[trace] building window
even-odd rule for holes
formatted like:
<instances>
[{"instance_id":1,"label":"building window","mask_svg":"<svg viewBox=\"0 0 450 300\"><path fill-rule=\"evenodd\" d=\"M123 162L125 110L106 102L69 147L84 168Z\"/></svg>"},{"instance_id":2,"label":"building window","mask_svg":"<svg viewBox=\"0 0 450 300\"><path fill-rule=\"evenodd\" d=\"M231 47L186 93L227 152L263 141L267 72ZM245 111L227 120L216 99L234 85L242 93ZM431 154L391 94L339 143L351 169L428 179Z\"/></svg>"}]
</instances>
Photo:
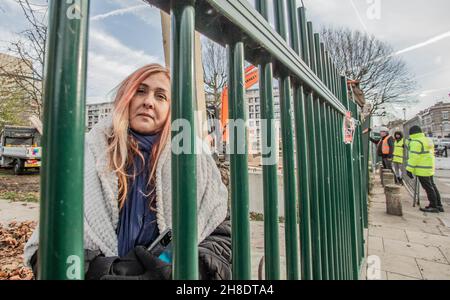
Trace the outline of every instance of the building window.
<instances>
[{"instance_id":1,"label":"building window","mask_svg":"<svg viewBox=\"0 0 450 300\"><path fill-rule=\"evenodd\" d=\"M254 110L254 106L252 105L250 106L249 107L249 112L252 112L253 114Z\"/></svg>"},{"instance_id":2,"label":"building window","mask_svg":"<svg viewBox=\"0 0 450 300\"><path fill-rule=\"evenodd\" d=\"M250 113L249 116L250 119L254 119L254 114L252 113Z\"/></svg>"},{"instance_id":3,"label":"building window","mask_svg":"<svg viewBox=\"0 0 450 300\"><path fill-rule=\"evenodd\" d=\"M443 113L442 111L442 119L444 120L448 120L448 111L444 111Z\"/></svg>"}]
</instances>

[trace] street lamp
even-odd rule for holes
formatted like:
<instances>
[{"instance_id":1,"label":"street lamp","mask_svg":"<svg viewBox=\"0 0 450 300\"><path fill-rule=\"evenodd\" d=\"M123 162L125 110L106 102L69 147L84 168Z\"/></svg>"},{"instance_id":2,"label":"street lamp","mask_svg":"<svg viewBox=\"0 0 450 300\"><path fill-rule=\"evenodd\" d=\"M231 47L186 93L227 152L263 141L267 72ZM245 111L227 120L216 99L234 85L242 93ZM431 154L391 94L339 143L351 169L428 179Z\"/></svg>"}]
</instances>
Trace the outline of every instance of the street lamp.
<instances>
[{"instance_id":1,"label":"street lamp","mask_svg":"<svg viewBox=\"0 0 450 300\"><path fill-rule=\"evenodd\" d=\"M406 108L403 108L404 120L405 122L406 120Z\"/></svg>"}]
</instances>

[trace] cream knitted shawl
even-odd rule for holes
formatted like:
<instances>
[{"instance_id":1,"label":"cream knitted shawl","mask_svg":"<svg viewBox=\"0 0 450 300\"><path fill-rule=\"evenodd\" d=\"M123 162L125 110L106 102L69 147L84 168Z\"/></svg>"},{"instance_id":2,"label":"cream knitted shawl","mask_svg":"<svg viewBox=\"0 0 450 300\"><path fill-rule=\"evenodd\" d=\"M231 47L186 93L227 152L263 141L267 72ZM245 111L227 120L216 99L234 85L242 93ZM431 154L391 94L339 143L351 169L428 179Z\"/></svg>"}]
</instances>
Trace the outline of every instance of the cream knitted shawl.
<instances>
[{"instance_id":1,"label":"cream knitted shawl","mask_svg":"<svg viewBox=\"0 0 450 300\"><path fill-rule=\"evenodd\" d=\"M107 139L112 129L112 118L106 118L96 125L86 137L85 148L84 205L84 249L99 250L106 256L118 256L118 243L116 231L119 217L118 198L118 179L114 172L110 171L108 167L107 148ZM211 155L203 152L197 155L197 205L198 227L198 242L202 241L227 217L227 190L221 179L220 173ZM168 226L172 227L171 170L171 149L169 141L165 146L157 163L155 187L156 187L157 215L157 222L160 232L164 231ZM38 226L25 246L24 255L25 264L29 267L29 261L38 248L39 238L39 229ZM203 143L199 139L196 143Z\"/></svg>"}]
</instances>

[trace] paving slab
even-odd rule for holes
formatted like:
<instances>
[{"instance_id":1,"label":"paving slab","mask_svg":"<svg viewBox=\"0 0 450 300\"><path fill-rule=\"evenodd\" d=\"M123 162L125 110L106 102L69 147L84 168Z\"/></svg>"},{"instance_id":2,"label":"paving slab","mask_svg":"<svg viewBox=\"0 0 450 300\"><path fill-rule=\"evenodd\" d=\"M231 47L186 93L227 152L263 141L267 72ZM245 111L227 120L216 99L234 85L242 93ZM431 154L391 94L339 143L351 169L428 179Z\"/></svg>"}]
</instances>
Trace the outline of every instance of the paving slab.
<instances>
[{"instance_id":1,"label":"paving slab","mask_svg":"<svg viewBox=\"0 0 450 300\"><path fill-rule=\"evenodd\" d=\"M429 280L450 280L450 265L426 261L425 260L417 259L418 264L424 279Z\"/></svg>"},{"instance_id":2,"label":"paving slab","mask_svg":"<svg viewBox=\"0 0 450 300\"><path fill-rule=\"evenodd\" d=\"M408 242L407 237L405 232L406 231L402 229L390 228L386 228L382 226L378 227L372 227L369 232L369 237L371 236L387 238L394 240L403 241Z\"/></svg>"},{"instance_id":3,"label":"paving slab","mask_svg":"<svg viewBox=\"0 0 450 300\"><path fill-rule=\"evenodd\" d=\"M384 251L383 242L383 241L382 237L374 236L369 236L368 239L368 249L373 250Z\"/></svg>"},{"instance_id":4,"label":"paving slab","mask_svg":"<svg viewBox=\"0 0 450 300\"><path fill-rule=\"evenodd\" d=\"M380 270L394 273L402 275L419 279L422 279L422 277L415 258L401 255L396 255L384 252L377 251L373 251L369 250L369 255L375 255L379 257L380 261Z\"/></svg>"},{"instance_id":5,"label":"paving slab","mask_svg":"<svg viewBox=\"0 0 450 300\"><path fill-rule=\"evenodd\" d=\"M388 253L422 259L430 261L444 263L448 263L445 257L442 253L437 247L424 245L415 243L405 242L394 240L387 239L383 239L385 252Z\"/></svg>"},{"instance_id":6,"label":"paving slab","mask_svg":"<svg viewBox=\"0 0 450 300\"><path fill-rule=\"evenodd\" d=\"M431 246L443 247L447 247L450 248L450 237L440 235L432 234L421 232L406 230L406 234L410 242L420 244Z\"/></svg>"},{"instance_id":7,"label":"paving slab","mask_svg":"<svg viewBox=\"0 0 450 300\"><path fill-rule=\"evenodd\" d=\"M386 272L387 274L387 280L420 280L417 278L411 277L395 273L390 272Z\"/></svg>"},{"instance_id":8,"label":"paving slab","mask_svg":"<svg viewBox=\"0 0 450 300\"><path fill-rule=\"evenodd\" d=\"M443 255L446 257L448 263L450 264L450 247L438 247Z\"/></svg>"}]
</instances>

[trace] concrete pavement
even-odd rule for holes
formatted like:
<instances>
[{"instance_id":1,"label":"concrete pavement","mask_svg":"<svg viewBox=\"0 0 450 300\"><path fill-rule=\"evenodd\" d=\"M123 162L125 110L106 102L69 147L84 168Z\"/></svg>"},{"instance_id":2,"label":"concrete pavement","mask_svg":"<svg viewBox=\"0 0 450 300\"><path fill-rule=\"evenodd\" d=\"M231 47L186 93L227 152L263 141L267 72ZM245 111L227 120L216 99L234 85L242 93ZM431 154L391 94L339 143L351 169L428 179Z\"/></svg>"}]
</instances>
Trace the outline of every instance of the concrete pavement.
<instances>
[{"instance_id":1,"label":"concrete pavement","mask_svg":"<svg viewBox=\"0 0 450 300\"><path fill-rule=\"evenodd\" d=\"M12 202L5 200L0 199L0 224L6 225L13 221L21 222L26 221L38 221L39 217L39 203L32 203Z\"/></svg>"}]
</instances>

